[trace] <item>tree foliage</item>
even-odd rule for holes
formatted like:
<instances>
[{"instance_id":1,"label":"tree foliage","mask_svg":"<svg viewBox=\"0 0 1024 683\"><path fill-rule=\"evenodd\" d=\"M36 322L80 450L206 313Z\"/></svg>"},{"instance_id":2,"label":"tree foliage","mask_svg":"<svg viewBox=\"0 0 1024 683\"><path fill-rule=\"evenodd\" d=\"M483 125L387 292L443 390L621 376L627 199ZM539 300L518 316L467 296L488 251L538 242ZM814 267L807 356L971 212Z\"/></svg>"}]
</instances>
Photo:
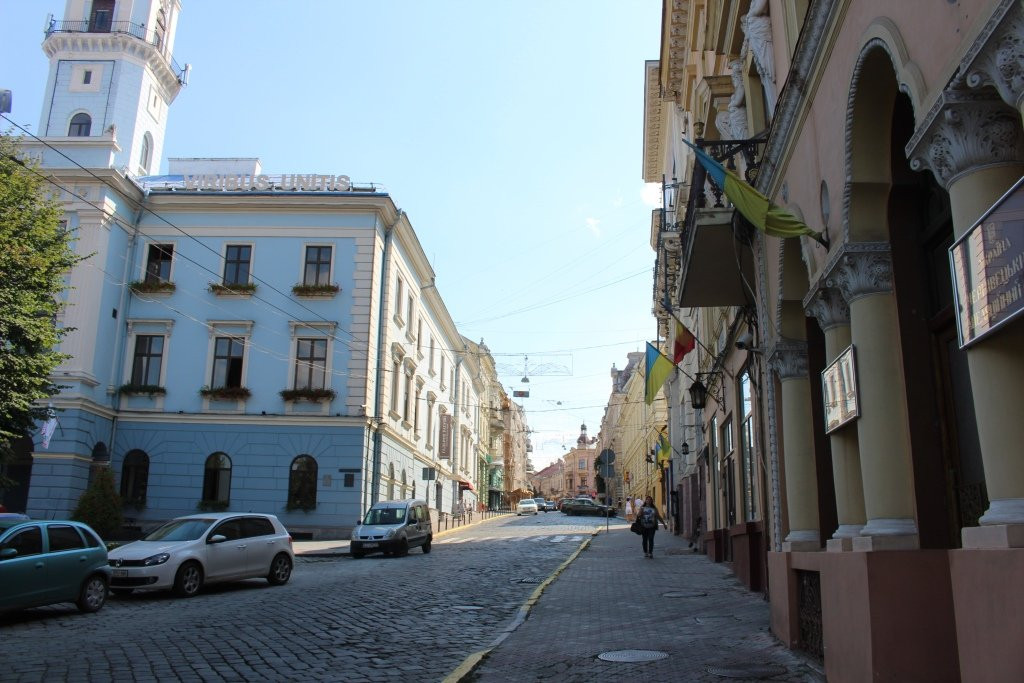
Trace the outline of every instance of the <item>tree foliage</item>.
<instances>
[{"instance_id":1,"label":"tree foliage","mask_svg":"<svg viewBox=\"0 0 1024 683\"><path fill-rule=\"evenodd\" d=\"M66 330L57 327L56 316L63 305L60 295L66 288L64 277L77 260L71 246L71 236L60 226L61 208L48 194L49 186L33 164L19 157L16 138L0 134L0 461L10 455L10 445L19 437L30 432L36 420L45 418L46 408L36 402L56 394L59 388L50 381L51 372L67 357L54 350Z\"/></svg>"},{"instance_id":2,"label":"tree foliage","mask_svg":"<svg viewBox=\"0 0 1024 683\"><path fill-rule=\"evenodd\" d=\"M101 537L106 538L119 530L123 522L122 501L115 487L114 477L109 467L102 467L95 470L95 475L85 492L81 496L71 518L84 522L94 529Z\"/></svg>"}]
</instances>

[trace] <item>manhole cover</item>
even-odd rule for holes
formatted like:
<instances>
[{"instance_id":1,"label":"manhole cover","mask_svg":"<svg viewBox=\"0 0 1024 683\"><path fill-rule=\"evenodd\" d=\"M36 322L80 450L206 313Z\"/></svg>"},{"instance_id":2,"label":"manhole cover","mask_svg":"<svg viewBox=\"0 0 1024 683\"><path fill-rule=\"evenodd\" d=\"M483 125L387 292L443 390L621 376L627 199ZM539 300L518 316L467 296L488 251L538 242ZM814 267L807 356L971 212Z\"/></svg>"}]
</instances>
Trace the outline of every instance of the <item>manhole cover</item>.
<instances>
[{"instance_id":1,"label":"manhole cover","mask_svg":"<svg viewBox=\"0 0 1024 683\"><path fill-rule=\"evenodd\" d=\"M674 591L670 592L662 593L662 597L669 598L694 598L707 596L707 593L703 592L681 591Z\"/></svg>"},{"instance_id":2,"label":"manhole cover","mask_svg":"<svg viewBox=\"0 0 1024 683\"><path fill-rule=\"evenodd\" d=\"M773 665L743 664L734 664L722 666L710 666L706 667L706 671L710 674L725 678L742 679L762 679L769 678L788 673L788 669L784 667Z\"/></svg>"},{"instance_id":3,"label":"manhole cover","mask_svg":"<svg viewBox=\"0 0 1024 683\"><path fill-rule=\"evenodd\" d=\"M598 659L611 662L632 663L652 661L663 659L669 656L667 653L661 651L643 650L621 650L606 652L599 655Z\"/></svg>"},{"instance_id":4,"label":"manhole cover","mask_svg":"<svg viewBox=\"0 0 1024 683\"><path fill-rule=\"evenodd\" d=\"M453 607L450 609L465 611L472 611L484 609L480 606L470 605L458 605Z\"/></svg>"}]
</instances>

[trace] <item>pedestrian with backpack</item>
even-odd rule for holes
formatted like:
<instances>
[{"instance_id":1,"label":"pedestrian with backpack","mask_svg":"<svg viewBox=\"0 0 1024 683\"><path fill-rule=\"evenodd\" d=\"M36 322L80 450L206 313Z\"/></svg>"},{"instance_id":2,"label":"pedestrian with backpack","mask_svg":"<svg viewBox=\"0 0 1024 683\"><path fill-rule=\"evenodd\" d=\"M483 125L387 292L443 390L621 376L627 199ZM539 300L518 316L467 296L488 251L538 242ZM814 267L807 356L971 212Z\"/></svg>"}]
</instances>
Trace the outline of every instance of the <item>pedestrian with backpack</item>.
<instances>
[{"instance_id":1,"label":"pedestrian with backpack","mask_svg":"<svg viewBox=\"0 0 1024 683\"><path fill-rule=\"evenodd\" d=\"M637 513L637 517L641 528L643 550L645 558L653 558L654 542L654 538L659 521L667 530L667 524L656 508L652 496L647 496L644 501L643 505Z\"/></svg>"}]
</instances>

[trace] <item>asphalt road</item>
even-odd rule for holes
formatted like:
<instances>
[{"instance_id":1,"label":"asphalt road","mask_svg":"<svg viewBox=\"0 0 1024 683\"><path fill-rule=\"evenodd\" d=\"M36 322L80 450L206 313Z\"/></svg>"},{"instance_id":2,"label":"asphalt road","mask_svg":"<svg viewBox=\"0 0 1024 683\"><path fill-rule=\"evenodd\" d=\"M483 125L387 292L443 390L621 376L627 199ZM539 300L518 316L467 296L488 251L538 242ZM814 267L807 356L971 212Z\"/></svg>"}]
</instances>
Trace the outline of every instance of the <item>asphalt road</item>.
<instances>
[{"instance_id":1,"label":"asphalt road","mask_svg":"<svg viewBox=\"0 0 1024 683\"><path fill-rule=\"evenodd\" d=\"M125 597L112 597L100 613L82 615L70 604L0 615L0 641L4 655L0 670L1 681L167 681L329 680L334 681L440 681L469 655L488 645L512 620L531 592L569 557L604 519L566 516L552 511L535 516L505 517L436 538L430 555L416 549L403 559L374 555L356 561L347 556L327 558L298 558L290 583L275 588L260 579L206 588L193 599L177 599L166 593L138 593Z\"/></svg>"}]
</instances>

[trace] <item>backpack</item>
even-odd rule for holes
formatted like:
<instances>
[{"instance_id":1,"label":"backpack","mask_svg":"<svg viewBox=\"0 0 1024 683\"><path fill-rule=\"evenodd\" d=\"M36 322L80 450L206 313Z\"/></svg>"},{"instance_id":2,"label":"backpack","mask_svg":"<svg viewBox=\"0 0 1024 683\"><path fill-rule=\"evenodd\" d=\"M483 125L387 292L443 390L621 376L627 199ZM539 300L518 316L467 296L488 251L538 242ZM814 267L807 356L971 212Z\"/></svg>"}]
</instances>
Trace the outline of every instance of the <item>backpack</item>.
<instances>
[{"instance_id":1,"label":"backpack","mask_svg":"<svg viewBox=\"0 0 1024 683\"><path fill-rule=\"evenodd\" d=\"M643 507L641 514L641 526L645 529L654 529L657 525L655 510L653 507Z\"/></svg>"}]
</instances>

